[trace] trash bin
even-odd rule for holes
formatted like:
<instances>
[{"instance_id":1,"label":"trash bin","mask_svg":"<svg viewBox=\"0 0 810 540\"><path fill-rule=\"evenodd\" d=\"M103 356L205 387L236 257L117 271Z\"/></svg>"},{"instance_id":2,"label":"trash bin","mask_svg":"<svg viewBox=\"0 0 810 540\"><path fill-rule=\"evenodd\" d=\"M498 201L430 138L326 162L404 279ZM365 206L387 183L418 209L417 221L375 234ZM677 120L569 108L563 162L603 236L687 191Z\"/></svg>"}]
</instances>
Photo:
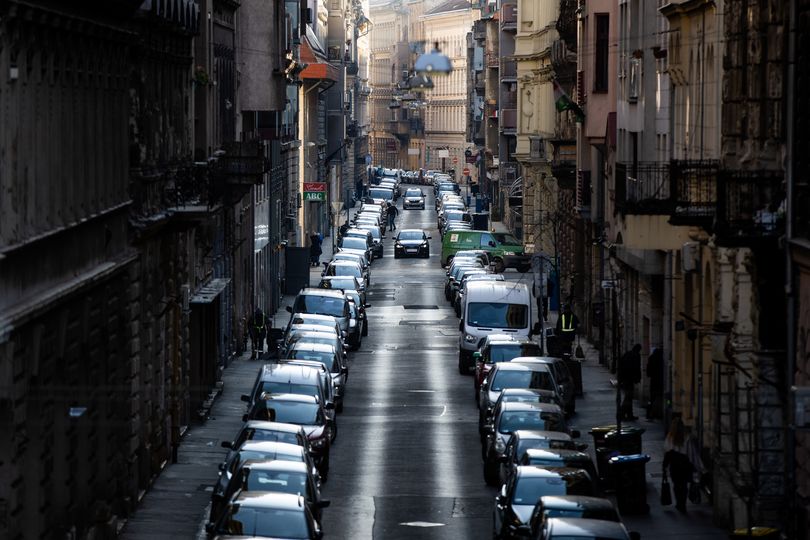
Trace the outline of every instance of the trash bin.
<instances>
[{"instance_id":1,"label":"trash bin","mask_svg":"<svg viewBox=\"0 0 810 540\"><path fill-rule=\"evenodd\" d=\"M627 426L623 426L620 435L616 430L617 426L614 424L593 427L590 432L593 438L597 469L600 480L607 487L610 483L608 460L614 456L621 455L640 454L642 450L642 435L646 429Z\"/></svg>"},{"instance_id":2,"label":"trash bin","mask_svg":"<svg viewBox=\"0 0 810 540\"><path fill-rule=\"evenodd\" d=\"M641 453L629 455L619 455L610 458L608 462L612 484L615 490L615 495L619 511L624 515L629 514L649 514L649 506L646 501L646 463L650 460L650 456Z\"/></svg>"},{"instance_id":3,"label":"trash bin","mask_svg":"<svg viewBox=\"0 0 810 540\"><path fill-rule=\"evenodd\" d=\"M583 396L582 371L582 364L580 360L575 358L570 357L570 355L565 355L563 357L574 382L576 396Z\"/></svg>"},{"instance_id":4,"label":"trash bin","mask_svg":"<svg viewBox=\"0 0 810 540\"><path fill-rule=\"evenodd\" d=\"M746 538L756 538L759 540L777 540L781 538L780 532L778 529L766 527L751 527L750 532L745 528L736 529L728 536L732 540Z\"/></svg>"}]
</instances>

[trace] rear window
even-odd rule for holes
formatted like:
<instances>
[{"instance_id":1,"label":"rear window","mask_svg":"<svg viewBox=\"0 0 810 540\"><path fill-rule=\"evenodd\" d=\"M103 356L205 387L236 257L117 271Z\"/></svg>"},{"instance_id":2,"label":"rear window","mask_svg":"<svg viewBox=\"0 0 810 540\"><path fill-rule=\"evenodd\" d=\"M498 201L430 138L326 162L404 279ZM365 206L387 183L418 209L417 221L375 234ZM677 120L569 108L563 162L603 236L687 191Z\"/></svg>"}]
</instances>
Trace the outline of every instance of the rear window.
<instances>
[{"instance_id":1,"label":"rear window","mask_svg":"<svg viewBox=\"0 0 810 540\"><path fill-rule=\"evenodd\" d=\"M528 356L540 356L542 353L539 345L533 343L531 344L520 344L498 345L492 345L490 348L489 358L487 359L487 363L492 364L502 362L507 362L519 357Z\"/></svg>"},{"instance_id":2,"label":"rear window","mask_svg":"<svg viewBox=\"0 0 810 540\"><path fill-rule=\"evenodd\" d=\"M368 242L367 238L355 237L344 237L342 240L341 247L345 249L353 249L365 251L368 246Z\"/></svg>"},{"instance_id":3,"label":"rear window","mask_svg":"<svg viewBox=\"0 0 810 540\"><path fill-rule=\"evenodd\" d=\"M288 355L288 359L293 359L315 361L324 365L329 371L333 371L336 366L335 357L334 353L316 351L296 350L291 350Z\"/></svg>"},{"instance_id":4,"label":"rear window","mask_svg":"<svg viewBox=\"0 0 810 540\"><path fill-rule=\"evenodd\" d=\"M545 371L515 371L499 370L496 374L490 386L490 391L499 392L505 388L535 388L555 391L552 379L549 373Z\"/></svg>"},{"instance_id":5,"label":"rear window","mask_svg":"<svg viewBox=\"0 0 810 540\"><path fill-rule=\"evenodd\" d=\"M295 301L293 312L298 313L320 314L335 317L345 317L347 310L347 301L343 298L338 298L314 295L299 295Z\"/></svg>"},{"instance_id":6,"label":"rear window","mask_svg":"<svg viewBox=\"0 0 810 540\"><path fill-rule=\"evenodd\" d=\"M393 199L393 190L389 189L379 188L370 188L369 191L369 196L373 199Z\"/></svg>"}]
</instances>

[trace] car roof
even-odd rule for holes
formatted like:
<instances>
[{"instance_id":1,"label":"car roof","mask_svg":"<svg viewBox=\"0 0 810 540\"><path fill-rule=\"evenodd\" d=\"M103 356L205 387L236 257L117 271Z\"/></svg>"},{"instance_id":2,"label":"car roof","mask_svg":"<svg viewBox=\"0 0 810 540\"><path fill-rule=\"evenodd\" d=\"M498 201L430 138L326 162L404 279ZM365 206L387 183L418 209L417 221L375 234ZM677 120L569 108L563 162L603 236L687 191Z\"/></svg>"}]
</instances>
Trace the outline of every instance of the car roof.
<instances>
[{"instance_id":1,"label":"car roof","mask_svg":"<svg viewBox=\"0 0 810 540\"><path fill-rule=\"evenodd\" d=\"M323 296L337 298L343 298L343 294L339 292L335 292L324 289L314 288L306 288L299 291L298 295L311 296Z\"/></svg>"},{"instance_id":2,"label":"car roof","mask_svg":"<svg viewBox=\"0 0 810 540\"><path fill-rule=\"evenodd\" d=\"M318 400L314 395L301 394L279 393L275 394L269 393L263 393L261 397L261 401L286 401L303 403L318 404ZM291 365L290 367L296 367Z\"/></svg>"},{"instance_id":3,"label":"car roof","mask_svg":"<svg viewBox=\"0 0 810 540\"><path fill-rule=\"evenodd\" d=\"M505 402L501 404L501 412L528 411L536 411L563 414L559 406L555 404L532 402Z\"/></svg>"},{"instance_id":4,"label":"car roof","mask_svg":"<svg viewBox=\"0 0 810 540\"><path fill-rule=\"evenodd\" d=\"M296 342L292 347L293 350L297 350L315 352L321 352L334 353L335 349L333 345L329 344L317 343L308 343Z\"/></svg>"},{"instance_id":5,"label":"car roof","mask_svg":"<svg viewBox=\"0 0 810 540\"><path fill-rule=\"evenodd\" d=\"M272 378L276 379L280 378L284 379L299 378L307 378L311 376L310 370L305 366L298 366L286 364L274 363L268 363L263 366L261 375L261 379L264 380L268 378Z\"/></svg>"},{"instance_id":6,"label":"car roof","mask_svg":"<svg viewBox=\"0 0 810 540\"><path fill-rule=\"evenodd\" d=\"M506 388L501 391L501 396L516 396L520 395L527 396L540 396L557 395L554 391L546 389L532 388Z\"/></svg>"},{"instance_id":7,"label":"car roof","mask_svg":"<svg viewBox=\"0 0 810 540\"><path fill-rule=\"evenodd\" d=\"M295 312L297 313L292 314L291 321L299 318L305 322L299 323L293 322L293 325L300 324L313 324L311 323L306 323L305 320L318 321L328 322L335 323L337 318L329 315ZM342 293L336 293L340 296ZM329 291L324 289L322 290Z\"/></svg>"},{"instance_id":8,"label":"car roof","mask_svg":"<svg viewBox=\"0 0 810 540\"><path fill-rule=\"evenodd\" d=\"M517 357L512 360L512 362L528 362L549 363L554 363L565 362L562 358L557 357L545 356L523 356L521 357Z\"/></svg>"},{"instance_id":9,"label":"car roof","mask_svg":"<svg viewBox=\"0 0 810 540\"><path fill-rule=\"evenodd\" d=\"M273 508L289 510L299 510L303 512L305 507L305 501L301 495L276 492L248 491L241 491L234 500L232 504L236 505L254 508Z\"/></svg>"},{"instance_id":10,"label":"car roof","mask_svg":"<svg viewBox=\"0 0 810 540\"><path fill-rule=\"evenodd\" d=\"M533 457L550 459L557 458L565 460L577 458L582 460L586 460L590 461L590 456L586 453L577 450L567 449L554 449L530 448L523 453Z\"/></svg>"},{"instance_id":11,"label":"car roof","mask_svg":"<svg viewBox=\"0 0 810 540\"><path fill-rule=\"evenodd\" d=\"M289 433L296 433L304 431L300 425L277 422L257 420L249 420L244 427L250 429L254 429L264 431L275 431Z\"/></svg>"},{"instance_id":12,"label":"car roof","mask_svg":"<svg viewBox=\"0 0 810 540\"><path fill-rule=\"evenodd\" d=\"M584 508L597 509L609 509L615 511L615 507L611 501L605 498L601 497L578 495L548 495L540 498L539 500L544 508L567 509L580 509Z\"/></svg>"},{"instance_id":13,"label":"car roof","mask_svg":"<svg viewBox=\"0 0 810 540\"><path fill-rule=\"evenodd\" d=\"M294 324L290 326L289 334L295 334L307 332L313 332L331 334L337 336L337 334L331 326L304 323L304 324L298 323L300 324Z\"/></svg>"},{"instance_id":14,"label":"car roof","mask_svg":"<svg viewBox=\"0 0 810 540\"><path fill-rule=\"evenodd\" d=\"M528 292L528 286L522 283L503 281L505 282L489 281L471 282L467 291L473 290L472 288L484 291L488 291L494 293L499 290L501 291L508 288L514 291L521 291Z\"/></svg>"},{"instance_id":15,"label":"car roof","mask_svg":"<svg viewBox=\"0 0 810 540\"><path fill-rule=\"evenodd\" d=\"M574 480L579 480L590 479L588 473L582 469L570 467L555 467L536 465L518 465L516 468L516 475L519 477L533 477L558 478Z\"/></svg>"},{"instance_id":16,"label":"car roof","mask_svg":"<svg viewBox=\"0 0 810 540\"><path fill-rule=\"evenodd\" d=\"M278 460L267 460L263 461L255 460L248 460L243 466L244 469L254 470L271 471L297 472L307 474L309 472L307 464L303 462L299 462Z\"/></svg>"},{"instance_id":17,"label":"car roof","mask_svg":"<svg viewBox=\"0 0 810 540\"><path fill-rule=\"evenodd\" d=\"M355 261L341 260L334 260L329 263L329 266L337 266L356 267L360 267L360 263Z\"/></svg>"},{"instance_id":18,"label":"car roof","mask_svg":"<svg viewBox=\"0 0 810 540\"><path fill-rule=\"evenodd\" d=\"M290 334L300 338L317 337L339 339L336 333L329 330L324 326L316 326L319 330L312 329L298 330L299 326L313 326L315 325L294 325L291 329Z\"/></svg>"},{"instance_id":19,"label":"car roof","mask_svg":"<svg viewBox=\"0 0 810 540\"><path fill-rule=\"evenodd\" d=\"M539 363L535 364L516 364L512 362L505 362L497 363L493 369L501 371L503 370L508 371L543 371L550 372L547 364L543 364Z\"/></svg>"},{"instance_id":20,"label":"car roof","mask_svg":"<svg viewBox=\"0 0 810 540\"><path fill-rule=\"evenodd\" d=\"M295 444L275 441L260 441L248 440L243 443L239 450L240 451L251 451L272 453L279 453L293 455L299 454L304 451L303 447Z\"/></svg>"},{"instance_id":21,"label":"car roof","mask_svg":"<svg viewBox=\"0 0 810 540\"><path fill-rule=\"evenodd\" d=\"M551 440L560 440L573 441L572 437L569 434L561 432L544 430L515 430L512 435L517 438L528 440L546 439Z\"/></svg>"},{"instance_id":22,"label":"car roof","mask_svg":"<svg viewBox=\"0 0 810 540\"><path fill-rule=\"evenodd\" d=\"M626 539L628 536L625 528L621 523L603 520L580 518L548 518L547 522L548 530L556 535L563 536L596 537L604 539Z\"/></svg>"}]
</instances>

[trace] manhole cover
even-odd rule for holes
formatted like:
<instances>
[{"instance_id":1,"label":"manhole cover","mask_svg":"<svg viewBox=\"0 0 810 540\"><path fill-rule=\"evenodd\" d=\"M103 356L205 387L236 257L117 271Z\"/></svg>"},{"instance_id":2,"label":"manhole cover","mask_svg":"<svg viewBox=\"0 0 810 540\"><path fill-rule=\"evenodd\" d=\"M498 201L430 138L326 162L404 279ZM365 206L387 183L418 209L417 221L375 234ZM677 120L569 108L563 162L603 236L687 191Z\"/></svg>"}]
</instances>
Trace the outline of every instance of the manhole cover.
<instances>
[{"instance_id":1,"label":"manhole cover","mask_svg":"<svg viewBox=\"0 0 810 540\"><path fill-rule=\"evenodd\" d=\"M427 310L438 309L440 308L436 305L404 305L403 308L407 310L407 309L418 310Z\"/></svg>"}]
</instances>

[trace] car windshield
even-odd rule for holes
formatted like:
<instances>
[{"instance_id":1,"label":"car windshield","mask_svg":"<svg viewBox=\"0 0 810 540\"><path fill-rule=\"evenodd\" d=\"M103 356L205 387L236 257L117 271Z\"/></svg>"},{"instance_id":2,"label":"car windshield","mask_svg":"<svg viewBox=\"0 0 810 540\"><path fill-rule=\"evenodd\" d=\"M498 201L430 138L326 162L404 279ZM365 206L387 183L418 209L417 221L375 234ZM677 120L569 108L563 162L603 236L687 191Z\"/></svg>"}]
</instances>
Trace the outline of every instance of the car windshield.
<instances>
[{"instance_id":1,"label":"car windshield","mask_svg":"<svg viewBox=\"0 0 810 540\"><path fill-rule=\"evenodd\" d=\"M529 356L538 356L542 354L539 345L533 343L529 344L520 344L498 345L494 345L490 347L490 353L487 363L496 363L508 361L518 357Z\"/></svg>"},{"instance_id":2,"label":"car windshield","mask_svg":"<svg viewBox=\"0 0 810 540\"><path fill-rule=\"evenodd\" d=\"M307 360L319 362L324 365L329 371L333 371L333 367L336 365L334 353L328 352L313 351L299 350L295 349L289 352L288 357L290 359Z\"/></svg>"},{"instance_id":3,"label":"car windshield","mask_svg":"<svg viewBox=\"0 0 810 540\"><path fill-rule=\"evenodd\" d=\"M499 244L514 245L521 245L521 242L517 238L510 234L506 233L491 233L495 239Z\"/></svg>"},{"instance_id":4,"label":"car windshield","mask_svg":"<svg viewBox=\"0 0 810 540\"><path fill-rule=\"evenodd\" d=\"M369 196L373 199L393 199L393 192L391 189L383 188L370 188L369 191Z\"/></svg>"},{"instance_id":5,"label":"car windshield","mask_svg":"<svg viewBox=\"0 0 810 540\"><path fill-rule=\"evenodd\" d=\"M447 212L445 215L445 219L448 221L469 221L469 215L462 212L458 212L452 211L454 212Z\"/></svg>"},{"instance_id":6,"label":"car windshield","mask_svg":"<svg viewBox=\"0 0 810 540\"><path fill-rule=\"evenodd\" d=\"M246 440L259 441L265 441L280 442L298 445L299 443L296 433L250 428L246 430L245 437Z\"/></svg>"},{"instance_id":7,"label":"car windshield","mask_svg":"<svg viewBox=\"0 0 810 540\"><path fill-rule=\"evenodd\" d=\"M518 430L540 430L564 432L566 429L565 421L557 414L539 411L516 411L512 412L505 412L501 415L498 432L508 434Z\"/></svg>"},{"instance_id":8,"label":"car windshield","mask_svg":"<svg viewBox=\"0 0 810 540\"><path fill-rule=\"evenodd\" d=\"M341 289L358 290L359 285L355 278L350 276L351 277L347 277L336 279L324 280L321 284L321 288L328 289Z\"/></svg>"},{"instance_id":9,"label":"car windshield","mask_svg":"<svg viewBox=\"0 0 810 540\"><path fill-rule=\"evenodd\" d=\"M301 342L308 344L323 344L336 346L338 342L337 336L319 335L312 335L302 336L294 334L289 337L289 344L292 345Z\"/></svg>"},{"instance_id":10,"label":"car windshield","mask_svg":"<svg viewBox=\"0 0 810 540\"><path fill-rule=\"evenodd\" d=\"M310 385L301 383L266 381L261 384L259 395L263 393L271 393L280 394L284 393L289 394L299 394L320 397L319 388L315 385ZM276 421L283 422L286 420L270 419Z\"/></svg>"},{"instance_id":11,"label":"car windshield","mask_svg":"<svg viewBox=\"0 0 810 540\"><path fill-rule=\"evenodd\" d=\"M307 477L306 473L286 471L258 470L251 470L245 483L247 491L269 491L303 495L308 494L307 485Z\"/></svg>"},{"instance_id":12,"label":"car windshield","mask_svg":"<svg viewBox=\"0 0 810 540\"><path fill-rule=\"evenodd\" d=\"M338 298L314 295L300 295L296 298L293 312L301 313L320 314L336 317L343 317L346 304L346 300L342 298Z\"/></svg>"},{"instance_id":13,"label":"car windshield","mask_svg":"<svg viewBox=\"0 0 810 540\"><path fill-rule=\"evenodd\" d=\"M336 276L349 276L358 277L358 278L362 276L362 271L359 267L351 265L330 265L327 275Z\"/></svg>"},{"instance_id":14,"label":"car windshield","mask_svg":"<svg viewBox=\"0 0 810 540\"><path fill-rule=\"evenodd\" d=\"M420 190L416 189L408 189L405 194L406 197L422 197L422 193Z\"/></svg>"},{"instance_id":15,"label":"car windshield","mask_svg":"<svg viewBox=\"0 0 810 540\"><path fill-rule=\"evenodd\" d=\"M398 238L400 241L405 240L423 240L424 236L423 232L419 231L404 231L398 234Z\"/></svg>"},{"instance_id":16,"label":"car windshield","mask_svg":"<svg viewBox=\"0 0 810 540\"><path fill-rule=\"evenodd\" d=\"M268 508L253 508L236 505L232 513L227 520L224 526L223 533L251 536L298 539L306 539L311 537L305 513L301 510L291 510Z\"/></svg>"},{"instance_id":17,"label":"car windshield","mask_svg":"<svg viewBox=\"0 0 810 540\"><path fill-rule=\"evenodd\" d=\"M602 507L593 508L578 506L577 507L561 509L557 508L545 508L543 514L547 517L561 517L580 518L619 522L620 518L614 508Z\"/></svg>"},{"instance_id":18,"label":"car windshield","mask_svg":"<svg viewBox=\"0 0 810 540\"><path fill-rule=\"evenodd\" d=\"M548 390L555 390L549 373L545 371L523 370L518 371L508 370L499 370L495 375L490 386L491 391L499 392L505 388L536 388Z\"/></svg>"},{"instance_id":19,"label":"car windshield","mask_svg":"<svg viewBox=\"0 0 810 540\"><path fill-rule=\"evenodd\" d=\"M542 439L534 439L522 440L518 443L515 454L516 457L521 456L525 453L526 450L534 448L537 449L560 449L575 450L575 442L570 440L552 439L544 438Z\"/></svg>"},{"instance_id":20,"label":"car windshield","mask_svg":"<svg viewBox=\"0 0 810 540\"><path fill-rule=\"evenodd\" d=\"M267 419L272 421L303 425L312 425L321 423L318 420L320 407L315 403L306 403L294 401L264 400L259 403L264 406ZM276 383L268 383L271 385Z\"/></svg>"},{"instance_id":21,"label":"car windshield","mask_svg":"<svg viewBox=\"0 0 810 540\"><path fill-rule=\"evenodd\" d=\"M534 505L540 497L551 495L566 495L566 484L564 480L556 477L527 477L520 477L516 482L513 498L513 503L520 505Z\"/></svg>"},{"instance_id":22,"label":"car windshield","mask_svg":"<svg viewBox=\"0 0 810 540\"><path fill-rule=\"evenodd\" d=\"M344 237L341 243L341 247L345 249L354 249L361 250L365 251L368 245L367 238L355 237Z\"/></svg>"},{"instance_id":23,"label":"car windshield","mask_svg":"<svg viewBox=\"0 0 810 540\"><path fill-rule=\"evenodd\" d=\"M528 306L524 304L511 304L495 302L474 302L469 304L467 319L469 325L475 327L502 328L525 328L528 324Z\"/></svg>"}]
</instances>

